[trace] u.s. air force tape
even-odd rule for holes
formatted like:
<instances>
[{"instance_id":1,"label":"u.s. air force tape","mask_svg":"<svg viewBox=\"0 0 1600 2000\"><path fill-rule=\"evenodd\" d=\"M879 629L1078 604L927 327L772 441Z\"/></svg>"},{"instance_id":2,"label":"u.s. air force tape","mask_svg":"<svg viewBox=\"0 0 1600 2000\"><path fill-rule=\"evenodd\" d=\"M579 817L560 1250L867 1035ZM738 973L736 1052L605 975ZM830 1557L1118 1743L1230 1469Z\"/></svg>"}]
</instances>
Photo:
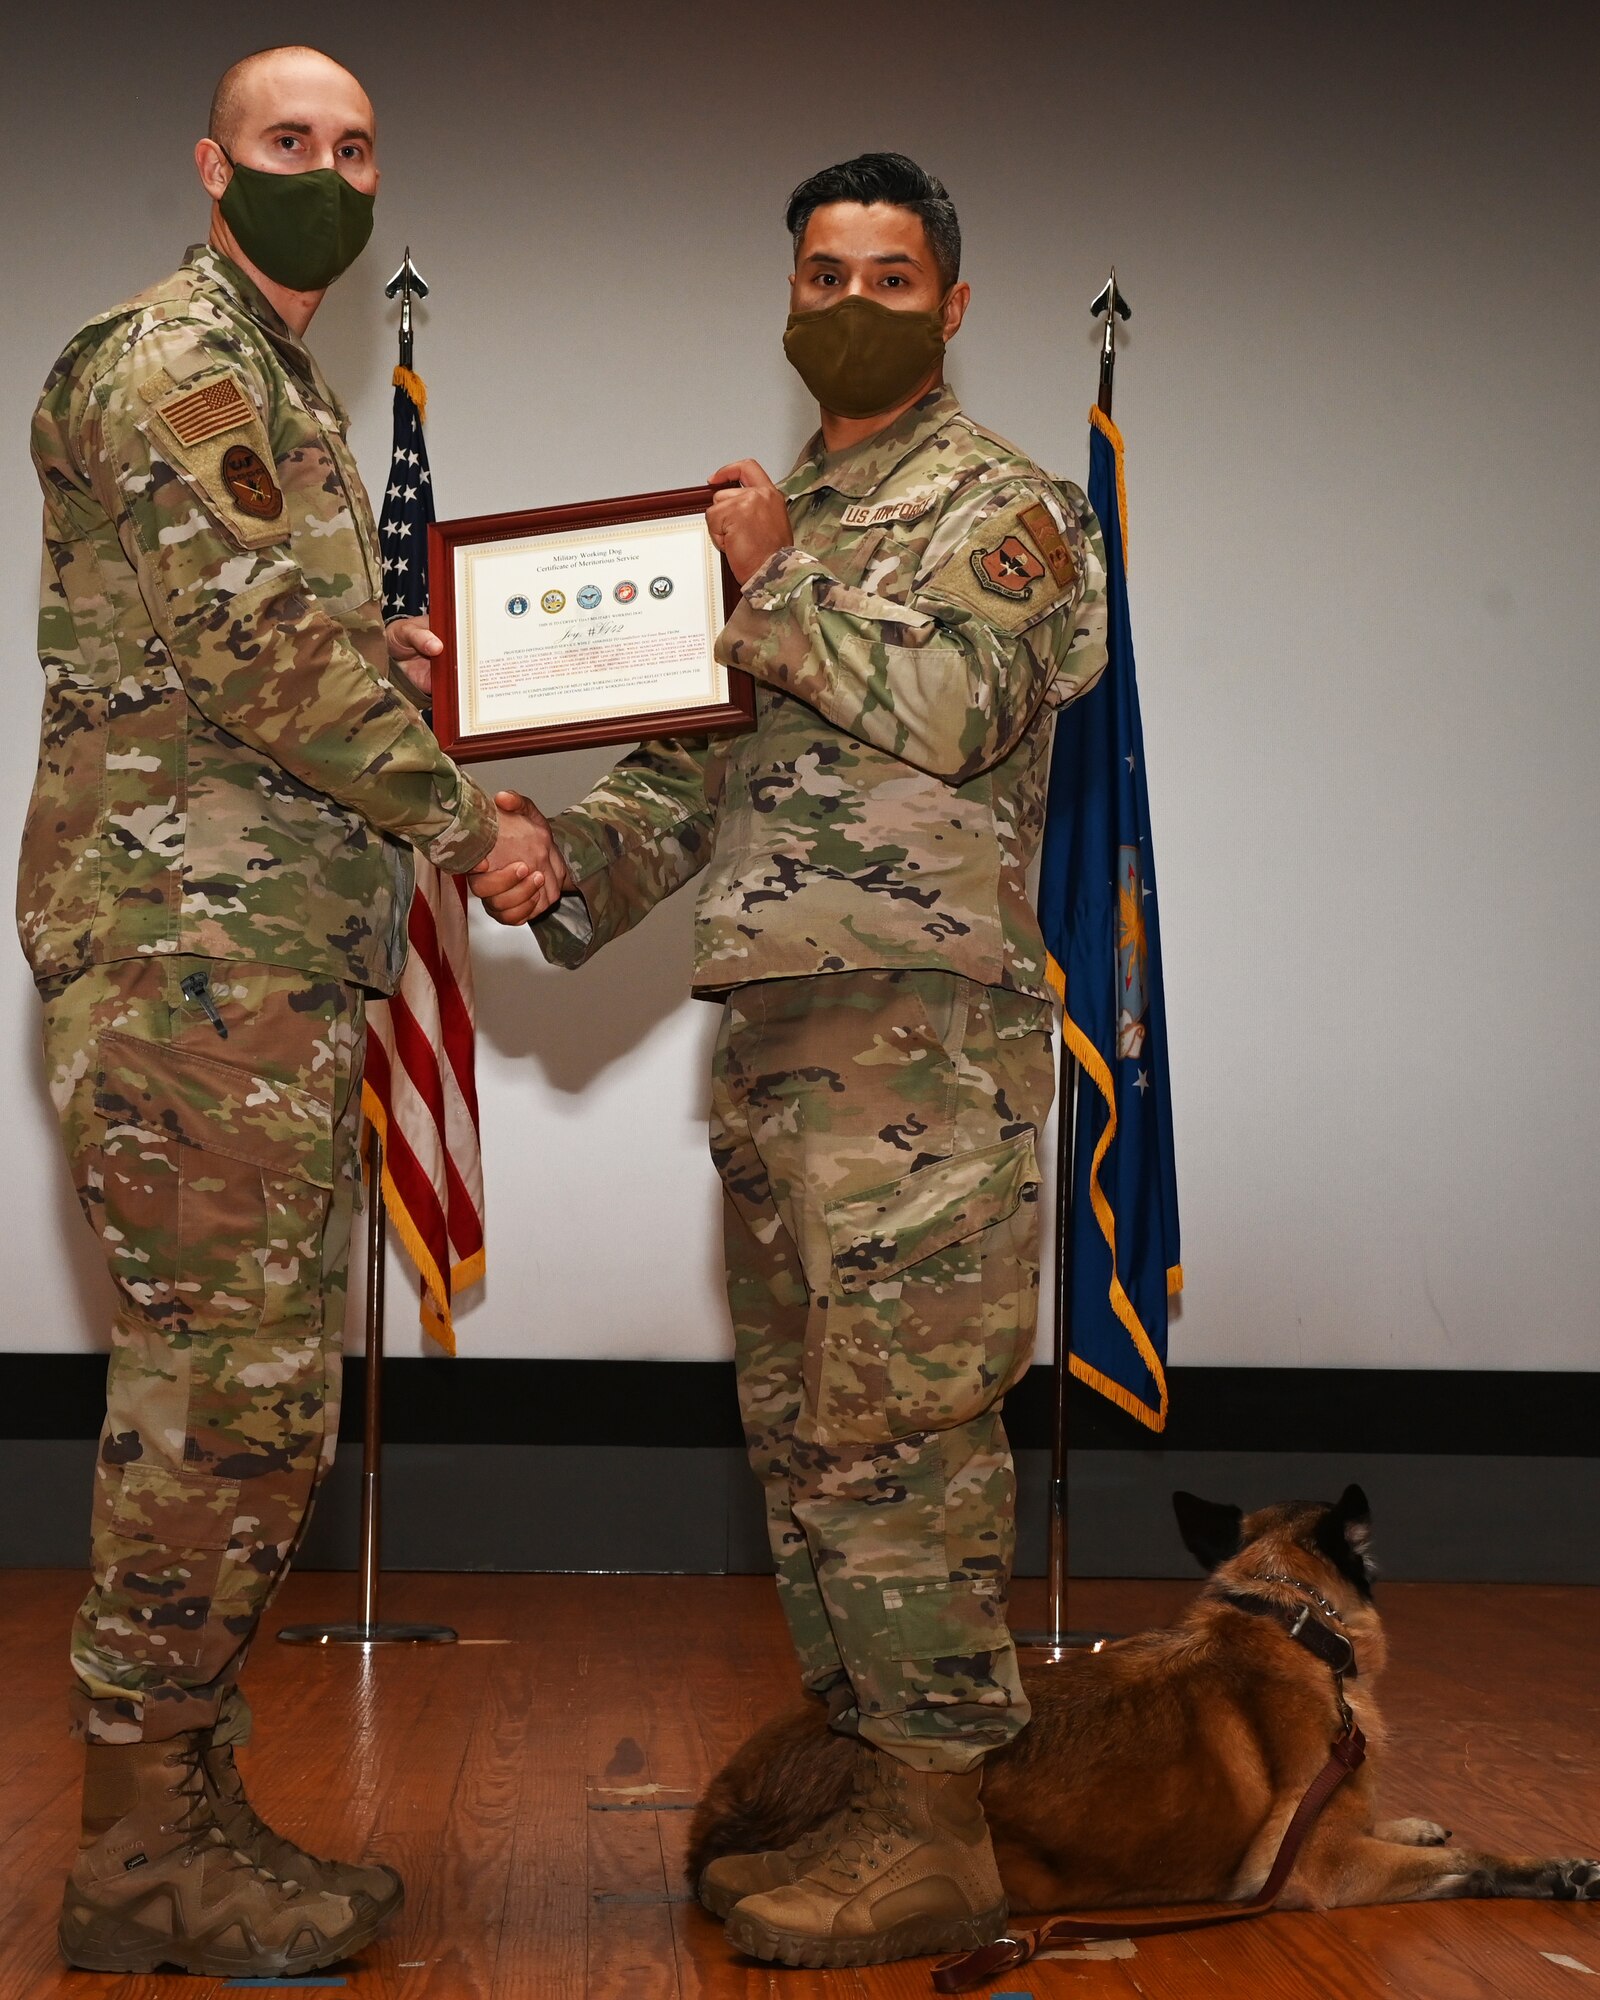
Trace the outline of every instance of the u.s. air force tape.
<instances>
[{"instance_id":1,"label":"u.s. air force tape","mask_svg":"<svg viewBox=\"0 0 1600 2000\"><path fill-rule=\"evenodd\" d=\"M844 509L840 518L843 526L850 528L863 528L919 519L931 510L935 500L933 493L908 496L900 500L880 503L855 503Z\"/></svg>"}]
</instances>

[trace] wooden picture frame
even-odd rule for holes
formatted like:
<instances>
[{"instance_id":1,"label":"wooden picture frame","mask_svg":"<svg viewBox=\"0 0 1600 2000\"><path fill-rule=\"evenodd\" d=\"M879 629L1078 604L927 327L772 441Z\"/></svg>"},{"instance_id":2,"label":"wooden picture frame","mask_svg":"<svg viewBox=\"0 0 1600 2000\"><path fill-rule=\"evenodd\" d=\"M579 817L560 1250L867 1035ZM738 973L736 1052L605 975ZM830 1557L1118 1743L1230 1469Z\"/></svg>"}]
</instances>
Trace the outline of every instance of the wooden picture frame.
<instances>
[{"instance_id":1,"label":"wooden picture frame","mask_svg":"<svg viewBox=\"0 0 1600 2000\"><path fill-rule=\"evenodd\" d=\"M434 729L443 748L460 762L752 727L755 714L754 685L745 673L717 666L711 650L738 597L738 585L702 525L716 490L707 486L429 524L430 625L445 647L433 664Z\"/></svg>"}]
</instances>

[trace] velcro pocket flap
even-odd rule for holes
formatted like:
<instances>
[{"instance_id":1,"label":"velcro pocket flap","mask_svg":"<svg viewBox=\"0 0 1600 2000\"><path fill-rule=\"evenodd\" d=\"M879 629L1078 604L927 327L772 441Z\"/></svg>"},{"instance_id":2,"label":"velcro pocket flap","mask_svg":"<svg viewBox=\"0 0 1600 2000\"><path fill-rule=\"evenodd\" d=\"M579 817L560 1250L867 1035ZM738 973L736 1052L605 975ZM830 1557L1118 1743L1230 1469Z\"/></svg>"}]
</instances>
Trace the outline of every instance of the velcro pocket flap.
<instances>
[{"instance_id":1,"label":"velcro pocket flap","mask_svg":"<svg viewBox=\"0 0 1600 2000\"><path fill-rule=\"evenodd\" d=\"M149 1541L186 1550L222 1550L228 1548L239 1509L240 1482L218 1479L202 1473L181 1472L164 1465L130 1463L121 1467L117 1492L110 1509L113 1530L126 1538Z\"/></svg>"},{"instance_id":2,"label":"velcro pocket flap","mask_svg":"<svg viewBox=\"0 0 1600 2000\"><path fill-rule=\"evenodd\" d=\"M999 1583L987 1580L927 1581L902 1581L883 1587L883 1601L891 1658L902 1661L924 1661L965 1656L993 1649L1000 1639Z\"/></svg>"},{"instance_id":3,"label":"velcro pocket flap","mask_svg":"<svg viewBox=\"0 0 1600 2000\"><path fill-rule=\"evenodd\" d=\"M95 1106L106 1127L105 1142L111 1144L120 1131L133 1131L255 1164L269 1174L301 1180L329 1190L334 1186L332 1102L307 1091L173 1044L160 1044L109 1031L99 1037L100 1067Z\"/></svg>"},{"instance_id":4,"label":"velcro pocket flap","mask_svg":"<svg viewBox=\"0 0 1600 2000\"><path fill-rule=\"evenodd\" d=\"M825 1217L836 1284L847 1295L889 1278L1012 1215L1028 1188L1039 1184L1040 1174L1031 1134L985 1149L966 1153L922 1167L881 1188L827 1205Z\"/></svg>"}]
</instances>

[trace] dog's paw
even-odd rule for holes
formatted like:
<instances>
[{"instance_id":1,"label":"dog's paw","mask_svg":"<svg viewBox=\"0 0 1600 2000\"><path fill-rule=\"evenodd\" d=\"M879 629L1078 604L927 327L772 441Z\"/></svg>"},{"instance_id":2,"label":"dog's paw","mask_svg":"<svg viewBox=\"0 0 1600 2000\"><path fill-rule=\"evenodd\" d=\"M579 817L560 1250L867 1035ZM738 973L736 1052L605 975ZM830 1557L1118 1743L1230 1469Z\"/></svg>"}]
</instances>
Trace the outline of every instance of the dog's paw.
<instances>
[{"instance_id":1,"label":"dog's paw","mask_svg":"<svg viewBox=\"0 0 1600 2000\"><path fill-rule=\"evenodd\" d=\"M1585 1859L1551 1861L1547 1864L1541 1886L1544 1893L1558 1900L1600 1900L1600 1863Z\"/></svg>"},{"instance_id":2,"label":"dog's paw","mask_svg":"<svg viewBox=\"0 0 1600 2000\"><path fill-rule=\"evenodd\" d=\"M1550 1893L1562 1902L1600 1902L1600 1862L1556 1862L1556 1874L1558 1881Z\"/></svg>"},{"instance_id":3,"label":"dog's paw","mask_svg":"<svg viewBox=\"0 0 1600 2000\"><path fill-rule=\"evenodd\" d=\"M1382 1823L1373 1830L1378 1838L1399 1844L1411 1846L1445 1846L1453 1838L1450 1830L1431 1820L1413 1817Z\"/></svg>"}]
</instances>

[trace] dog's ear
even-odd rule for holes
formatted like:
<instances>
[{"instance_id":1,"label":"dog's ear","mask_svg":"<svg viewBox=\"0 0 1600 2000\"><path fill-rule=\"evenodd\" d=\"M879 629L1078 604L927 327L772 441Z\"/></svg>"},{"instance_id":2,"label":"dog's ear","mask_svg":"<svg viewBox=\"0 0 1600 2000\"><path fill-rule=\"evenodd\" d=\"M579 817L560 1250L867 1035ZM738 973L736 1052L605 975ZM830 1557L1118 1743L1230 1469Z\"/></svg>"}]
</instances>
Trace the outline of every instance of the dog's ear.
<instances>
[{"instance_id":1,"label":"dog's ear","mask_svg":"<svg viewBox=\"0 0 1600 2000\"><path fill-rule=\"evenodd\" d=\"M1180 1489L1172 1494L1173 1508L1184 1544L1204 1570L1209 1573L1238 1553L1242 1545L1241 1527L1244 1513L1236 1506L1212 1502Z\"/></svg>"},{"instance_id":2,"label":"dog's ear","mask_svg":"<svg viewBox=\"0 0 1600 2000\"><path fill-rule=\"evenodd\" d=\"M1353 1482L1318 1522L1314 1537L1316 1548L1339 1573L1348 1579L1364 1598L1371 1599L1375 1565L1370 1554L1370 1505L1363 1489Z\"/></svg>"}]
</instances>

